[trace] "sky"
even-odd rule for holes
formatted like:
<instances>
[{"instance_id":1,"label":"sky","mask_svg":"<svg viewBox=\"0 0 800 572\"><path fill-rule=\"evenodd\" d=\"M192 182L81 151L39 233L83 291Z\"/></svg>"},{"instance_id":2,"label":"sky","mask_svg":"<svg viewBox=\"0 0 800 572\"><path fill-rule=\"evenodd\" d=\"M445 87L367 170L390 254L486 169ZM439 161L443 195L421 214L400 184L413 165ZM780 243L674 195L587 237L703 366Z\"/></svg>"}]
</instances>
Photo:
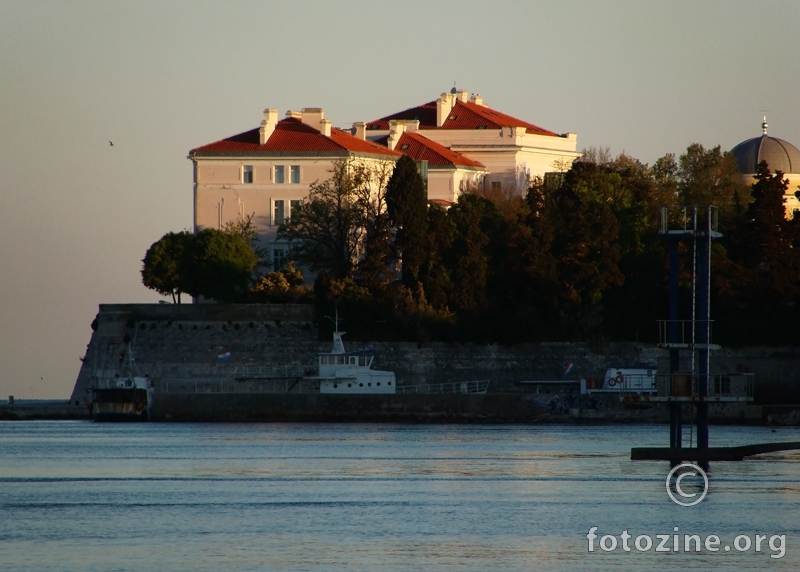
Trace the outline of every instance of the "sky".
<instances>
[{"instance_id":1,"label":"sky","mask_svg":"<svg viewBox=\"0 0 800 572\"><path fill-rule=\"evenodd\" d=\"M157 302L161 297L141 286L141 260L149 246L167 232L192 228L192 172L189 149L259 126L264 108L291 109L322 107L334 126L345 128L432 100L454 86L482 95L488 106L557 132L577 132L579 148L608 147L614 155L623 152L649 164L667 153L679 154L695 142L728 150L745 139L759 136L763 113L769 118L769 134L800 145L800 1L460 1L142 1L118 2L5 0L0 10L0 397L68 399L91 336L90 325L101 303Z\"/></svg>"}]
</instances>

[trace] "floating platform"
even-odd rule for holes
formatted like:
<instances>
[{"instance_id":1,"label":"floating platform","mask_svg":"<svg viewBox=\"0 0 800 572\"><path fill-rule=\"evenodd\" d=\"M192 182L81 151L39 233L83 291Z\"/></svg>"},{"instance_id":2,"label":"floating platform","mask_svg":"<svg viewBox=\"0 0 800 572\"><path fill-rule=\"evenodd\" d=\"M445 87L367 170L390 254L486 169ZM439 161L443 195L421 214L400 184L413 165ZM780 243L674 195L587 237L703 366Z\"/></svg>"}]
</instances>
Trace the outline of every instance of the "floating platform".
<instances>
[{"instance_id":1,"label":"floating platform","mask_svg":"<svg viewBox=\"0 0 800 572\"><path fill-rule=\"evenodd\" d=\"M730 447L718 447L698 448L694 447L672 448L645 447L631 449L631 460L668 461L678 462L683 461L742 461L745 457L774 452L800 449L800 441L796 442L769 443Z\"/></svg>"}]
</instances>

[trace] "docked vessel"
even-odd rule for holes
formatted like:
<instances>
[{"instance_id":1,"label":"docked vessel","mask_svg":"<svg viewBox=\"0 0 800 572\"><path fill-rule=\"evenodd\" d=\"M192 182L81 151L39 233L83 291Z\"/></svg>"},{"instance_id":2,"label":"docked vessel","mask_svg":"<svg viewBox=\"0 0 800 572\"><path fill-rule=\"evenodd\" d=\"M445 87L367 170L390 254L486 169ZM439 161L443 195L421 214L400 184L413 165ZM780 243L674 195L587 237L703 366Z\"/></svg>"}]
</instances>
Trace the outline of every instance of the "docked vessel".
<instances>
[{"instance_id":1,"label":"docked vessel","mask_svg":"<svg viewBox=\"0 0 800 572\"><path fill-rule=\"evenodd\" d=\"M149 419L152 402L153 387L149 377L128 376L123 378L116 378L102 382L91 388L92 399L91 404L92 418L96 421L145 421Z\"/></svg>"},{"instance_id":2,"label":"docked vessel","mask_svg":"<svg viewBox=\"0 0 800 572\"><path fill-rule=\"evenodd\" d=\"M346 353L342 339L343 332L333 332L333 346L331 352L318 354L318 376L306 376L305 381L319 381L319 393L328 394L394 394L396 390L395 372L375 370L371 369L374 358L374 349Z\"/></svg>"},{"instance_id":3,"label":"docked vessel","mask_svg":"<svg viewBox=\"0 0 800 572\"><path fill-rule=\"evenodd\" d=\"M89 391L91 397L90 406L92 418L96 421L146 421L151 418L151 411L154 389L152 381L147 375L138 377L135 373L132 348L129 342L127 349L127 373L123 375L116 373L112 377L107 370L95 370L94 381ZM120 362L124 361L121 355Z\"/></svg>"}]
</instances>

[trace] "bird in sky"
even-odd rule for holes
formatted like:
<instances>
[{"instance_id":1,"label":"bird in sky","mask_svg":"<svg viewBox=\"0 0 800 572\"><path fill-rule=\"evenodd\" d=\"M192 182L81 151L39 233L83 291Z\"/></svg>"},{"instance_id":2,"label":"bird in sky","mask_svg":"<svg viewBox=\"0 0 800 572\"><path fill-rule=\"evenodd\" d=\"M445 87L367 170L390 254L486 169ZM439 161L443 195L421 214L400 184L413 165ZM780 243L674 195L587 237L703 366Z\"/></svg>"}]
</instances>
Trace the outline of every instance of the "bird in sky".
<instances>
[{"instance_id":1,"label":"bird in sky","mask_svg":"<svg viewBox=\"0 0 800 572\"><path fill-rule=\"evenodd\" d=\"M111 141L109 141L109 145L112 146L114 146L114 143Z\"/></svg>"}]
</instances>

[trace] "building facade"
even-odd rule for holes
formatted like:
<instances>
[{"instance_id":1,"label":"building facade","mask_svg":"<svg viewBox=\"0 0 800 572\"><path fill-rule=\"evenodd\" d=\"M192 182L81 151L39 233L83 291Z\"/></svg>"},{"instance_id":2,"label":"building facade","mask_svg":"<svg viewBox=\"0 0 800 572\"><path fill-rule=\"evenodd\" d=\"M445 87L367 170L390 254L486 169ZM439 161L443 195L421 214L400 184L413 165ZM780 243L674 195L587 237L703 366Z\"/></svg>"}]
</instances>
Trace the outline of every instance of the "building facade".
<instances>
[{"instance_id":1,"label":"building facade","mask_svg":"<svg viewBox=\"0 0 800 572\"><path fill-rule=\"evenodd\" d=\"M207 228L223 229L227 224L252 215L261 248L266 250L273 269L280 269L286 261L289 245L277 240L277 230L308 195L312 183L329 179L335 163L343 159L365 162L385 172L403 153L416 160L425 181L429 200L444 205L454 203L460 194L471 189L501 188L522 194L526 191L532 178L554 171L565 171L580 154L576 152L577 138L572 132L560 135L489 108L478 95L455 90L442 94L437 100L367 123L355 123L349 132L333 127L321 108L305 108L300 111L288 111L280 121L276 109L266 109L260 127L193 149L188 153L194 167L194 232Z\"/></svg>"},{"instance_id":2,"label":"building facade","mask_svg":"<svg viewBox=\"0 0 800 572\"><path fill-rule=\"evenodd\" d=\"M418 121L418 134L484 167L486 171L482 182L485 188L500 187L522 194L526 192L533 177L544 177L547 173L568 171L574 160L582 155L577 151L577 135L573 133L559 134L489 108L480 95L454 89L449 93L442 93L439 99L366 123L366 139L379 142L392 133L401 122Z\"/></svg>"},{"instance_id":3,"label":"building facade","mask_svg":"<svg viewBox=\"0 0 800 572\"><path fill-rule=\"evenodd\" d=\"M335 162L348 159L389 169L401 154L378 144L353 137L350 133L333 127L321 108L305 108L301 111L289 111L284 119L278 121L278 111L267 109L260 127L191 150L189 155L194 167L194 232L207 228L223 229L226 224L251 215L262 247L268 252L272 267L277 270L285 264L289 246L277 240L277 230L308 195L311 183L329 179Z\"/></svg>"}]
</instances>

